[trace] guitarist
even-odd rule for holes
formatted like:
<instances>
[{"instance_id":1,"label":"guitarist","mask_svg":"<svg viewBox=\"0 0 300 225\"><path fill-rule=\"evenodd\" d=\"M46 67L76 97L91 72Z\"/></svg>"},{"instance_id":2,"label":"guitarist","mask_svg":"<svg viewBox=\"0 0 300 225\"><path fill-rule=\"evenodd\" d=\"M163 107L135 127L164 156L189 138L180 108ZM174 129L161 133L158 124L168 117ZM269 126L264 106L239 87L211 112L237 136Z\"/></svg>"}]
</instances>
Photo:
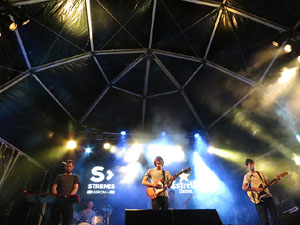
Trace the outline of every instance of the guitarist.
<instances>
[{"instance_id":1,"label":"guitarist","mask_svg":"<svg viewBox=\"0 0 300 225\"><path fill-rule=\"evenodd\" d=\"M244 191L248 191L249 194L250 192L249 198L253 197L254 200L256 204L255 205L258 214L262 225L268 225L270 224L267 212L268 211L273 220L275 225L279 224L278 220L277 211L274 202L273 197L269 191L268 188L263 189L262 187L266 185L272 185L278 182L280 178L279 177L271 184L268 182L264 174L260 171L256 171L254 165L254 160L250 159L246 159L245 164L248 170L248 172L244 177L242 188ZM254 199L257 193L261 194L261 199Z\"/></svg>"},{"instance_id":2,"label":"guitarist","mask_svg":"<svg viewBox=\"0 0 300 225\"><path fill-rule=\"evenodd\" d=\"M170 172L165 170L163 170L164 161L162 157L158 156L154 159L154 162L155 168L151 169L148 170L145 175L143 179L142 184L149 187L157 188L159 189L164 187L160 184L158 184L158 181L161 180L161 182L164 186L167 185L169 189L170 188L175 177L173 175L171 178ZM159 194L158 194L157 198L153 199L152 200L152 209L155 210L160 210L158 209L167 210L169 207L168 196L168 192L169 191L165 190L164 191ZM150 179L151 183L147 181ZM167 183L165 182L170 181Z\"/></svg>"}]
</instances>

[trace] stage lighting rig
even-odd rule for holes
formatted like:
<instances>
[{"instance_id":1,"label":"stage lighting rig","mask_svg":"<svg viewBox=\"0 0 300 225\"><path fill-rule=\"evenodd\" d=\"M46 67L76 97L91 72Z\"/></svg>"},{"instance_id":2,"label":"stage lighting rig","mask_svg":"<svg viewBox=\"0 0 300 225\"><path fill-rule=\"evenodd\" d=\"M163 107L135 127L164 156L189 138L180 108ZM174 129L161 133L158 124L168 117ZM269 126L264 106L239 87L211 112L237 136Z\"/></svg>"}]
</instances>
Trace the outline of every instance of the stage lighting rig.
<instances>
[{"instance_id":1,"label":"stage lighting rig","mask_svg":"<svg viewBox=\"0 0 300 225\"><path fill-rule=\"evenodd\" d=\"M9 28L9 30L14 31L21 25L27 25L30 21L29 17L24 14L19 8L11 6L7 2L1 1L0 4L0 25L2 28Z\"/></svg>"}]
</instances>

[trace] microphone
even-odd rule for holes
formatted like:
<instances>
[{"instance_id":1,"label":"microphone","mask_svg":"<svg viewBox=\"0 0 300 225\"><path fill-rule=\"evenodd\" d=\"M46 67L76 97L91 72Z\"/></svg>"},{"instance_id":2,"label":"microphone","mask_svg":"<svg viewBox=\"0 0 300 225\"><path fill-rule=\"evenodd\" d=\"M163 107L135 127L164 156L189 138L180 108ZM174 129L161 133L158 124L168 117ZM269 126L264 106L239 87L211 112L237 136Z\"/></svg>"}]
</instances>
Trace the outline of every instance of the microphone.
<instances>
[{"instance_id":1,"label":"microphone","mask_svg":"<svg viewBox=\"0 0 300 225\"><path fill-rule=\"evenodd\" d=\"M254 171L255 167L253 166L249 168L251 169L249 170Z\"/></svg>"}]
</instances>

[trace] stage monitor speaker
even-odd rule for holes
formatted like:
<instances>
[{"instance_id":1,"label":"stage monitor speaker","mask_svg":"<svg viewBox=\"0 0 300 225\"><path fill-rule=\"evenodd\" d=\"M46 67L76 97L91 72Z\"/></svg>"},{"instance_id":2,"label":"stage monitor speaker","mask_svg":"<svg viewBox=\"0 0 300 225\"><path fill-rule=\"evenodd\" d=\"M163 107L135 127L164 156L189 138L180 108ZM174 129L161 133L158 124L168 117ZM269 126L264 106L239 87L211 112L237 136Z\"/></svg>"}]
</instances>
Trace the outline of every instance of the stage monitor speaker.
<instances>
[{"instance_id":1,"label":"stage monitor speaker","mask_svg":"<svg viewBox=\"0 0 300 225\"><path fill-rule=\"evenodd\" d=\"M223 225L223 224L216 210L208 209L182 210L157 210L159 211L151 210L141 210L125 209L125 225Z\"/></svg>"}]
</instances>

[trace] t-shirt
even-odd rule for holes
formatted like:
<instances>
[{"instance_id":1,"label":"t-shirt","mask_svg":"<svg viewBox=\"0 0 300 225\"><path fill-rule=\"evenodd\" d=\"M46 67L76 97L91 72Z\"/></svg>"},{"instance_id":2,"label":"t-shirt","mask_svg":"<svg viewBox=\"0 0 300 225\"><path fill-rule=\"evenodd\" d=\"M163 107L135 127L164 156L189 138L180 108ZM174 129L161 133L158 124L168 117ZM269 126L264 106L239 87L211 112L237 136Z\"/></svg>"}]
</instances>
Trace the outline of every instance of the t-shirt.
<instances>
[{"instance_id":1,"label":"t-shirt","mask_svg":"<svg viewBox=\"0 0 300 225\"><path fill-rule=\"evenodd\" d=\"M244 176L243 185L245 182L248 186L249 183L251 187L259 187L262 183L263 187L265 184L265 180L267 180L266 176L260 171L256 171L252 174L249 172ZM261 197L263 198L266 197L272 197L271 193L270 193L268 188L267 187L264 191L267 193ZM259 174L257 173L259 172ZM260 174L260 176L258 175ZM261 178L259 177L261 176Z\"/></svg>"},{"instance_id":2,"label":"t-shirt","mask_svg":"<svg viewBox=\"0 0 300 225\"><path fill-rule=\"evenodd\" d=\"M95 215L96 217L96 212L92 210L91 211L87 209L84 210L80 213L81 217L80 221L90 222L90 223L94 222L92 220Z\"/></svg>"},{"instance_id":3,"label":"t-shirt","mask_svg":"<svg viewBox=\"0 0 300 225\"><path fill-rule=\"evenodd\" d=\"M71 174L73 175L59 174L55 179L53 183L53 184L57 184L57 193L64 194L69 194L71 193L73 189L75 184L79 184L79 178L77 175Z\"/></svg>"},{"instance_id":4,"label":"t-shirt","mask_svg":"<svg viewBox=\"0 0 300 225\"><path fill-rule=\"evenodd\" d=\"M156 168L152 168L154 169L150 169L146 172L145 176L147 176L151 179L151 183L156 183L159 179L163 179L163 170L159 170ZM171 176L169 172L165 170L165 175L164 184L166 185L168 180L169 180ZM159 194L158 196L163 196L168 197L168 192L166 189L165 191Z\"/></svg>"}]
</instances>

